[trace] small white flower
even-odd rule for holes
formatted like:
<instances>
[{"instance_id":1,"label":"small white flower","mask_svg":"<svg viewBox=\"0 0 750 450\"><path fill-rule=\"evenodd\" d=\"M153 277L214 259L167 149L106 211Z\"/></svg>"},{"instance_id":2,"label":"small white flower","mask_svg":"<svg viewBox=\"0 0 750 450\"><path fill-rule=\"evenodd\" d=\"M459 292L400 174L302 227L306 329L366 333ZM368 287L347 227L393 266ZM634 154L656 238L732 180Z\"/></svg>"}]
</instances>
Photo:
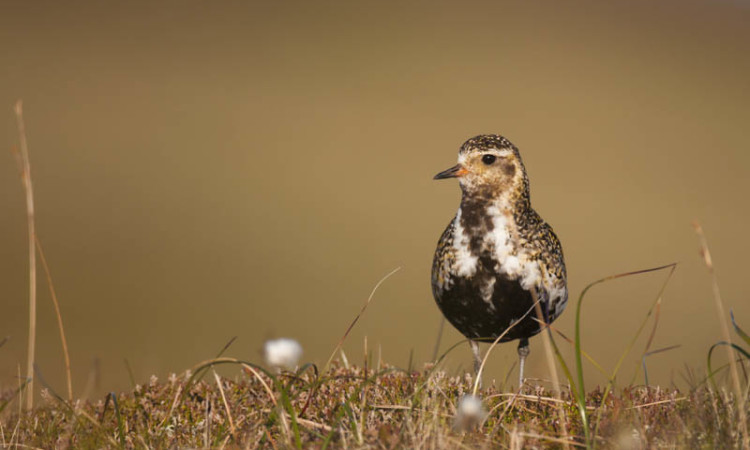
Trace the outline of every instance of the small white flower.
<instances>
[{"instance_id":1,"label":"small white flower","mask_svg":"<svg viewBox=\"0 0 750 450\"><path fill-rule=\"evenodd\" d=\"M484 419L487 413L480 398L474 395L468 394L463 396L462 396L457 405L457 412L455 420L455 425L460 428L465 428L477 425Z\"/></svg>"},{"instance_id":2,"label":"small white flower","mask_svg":"<svg viewBox=\"0 0 750 450\"><path fill-rule=\"evenodd\" d=\"M295 369L302 354L302 347L297 341L287 338L281 338L267 341L264 346L265 358L268 364L277 368L283 368L289 370Z\"/></svg>"}]
</instances>

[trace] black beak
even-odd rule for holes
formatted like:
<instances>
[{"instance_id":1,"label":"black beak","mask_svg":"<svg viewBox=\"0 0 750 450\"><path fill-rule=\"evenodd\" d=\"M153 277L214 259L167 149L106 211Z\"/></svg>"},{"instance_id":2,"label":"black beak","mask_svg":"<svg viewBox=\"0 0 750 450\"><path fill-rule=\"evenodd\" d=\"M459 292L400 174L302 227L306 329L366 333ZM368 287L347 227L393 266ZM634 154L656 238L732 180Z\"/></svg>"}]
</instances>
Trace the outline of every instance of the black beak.
<instances>
[{"instance_id":1,"label":"black beak","mask_svg":"<svg viewBox=\"0 0 750 450\"><path fill-rule=\"evenodd\" d=\"M437 180L442 179L453 178L460 177L468 172L459 164L435 175L433 179Z\"/></svg>"}]
</instances>

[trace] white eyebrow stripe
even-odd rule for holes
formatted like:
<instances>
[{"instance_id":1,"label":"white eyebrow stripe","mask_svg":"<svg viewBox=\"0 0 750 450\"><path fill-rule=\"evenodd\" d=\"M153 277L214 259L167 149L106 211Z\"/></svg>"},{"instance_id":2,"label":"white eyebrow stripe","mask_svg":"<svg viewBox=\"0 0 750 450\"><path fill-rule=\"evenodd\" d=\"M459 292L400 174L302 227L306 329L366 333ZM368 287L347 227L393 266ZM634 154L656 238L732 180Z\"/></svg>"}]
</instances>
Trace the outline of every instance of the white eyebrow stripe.
<instances>
[{"instance_id":1,"label":"white eyebrow stripe","mask_svg":"<svg viewBox=\"0 0 750 450\"><path fill-rule=\"evenodd\" d=\"M502 157L506 157L511 155L512 153L512 151L508 149L492 149L498 156Z\"/></svg>"},{"instance_id":2,"label":"white eyebrow stripe","mask_svg":"<svg viewBox=\"0 0 750 450\"><path fill-rule=\"evenodd\" d=\"M482 152L488 152L494 154L499 157L507 157L513 155L513 151L509 149L504 149L490 148ZM464 153L460 153L458 157L458 164L464 164L468 158L468 154Z\"/></svg>"}]
</instances>

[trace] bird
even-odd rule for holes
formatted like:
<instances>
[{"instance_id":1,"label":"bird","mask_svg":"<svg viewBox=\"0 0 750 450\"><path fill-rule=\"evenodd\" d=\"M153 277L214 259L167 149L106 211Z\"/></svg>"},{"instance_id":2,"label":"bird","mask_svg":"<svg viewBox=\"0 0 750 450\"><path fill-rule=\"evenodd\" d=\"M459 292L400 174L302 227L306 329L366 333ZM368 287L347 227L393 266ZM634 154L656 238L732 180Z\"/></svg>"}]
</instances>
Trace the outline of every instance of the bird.
<instances>
[{"instance_id":1,"label":"bird","mask_svg":"<svg viewBox=\"0 0 750 450\"><path fill-rule=\"evenodd\" d=\"M457 178L462 192L459 208L440 238L434 255L431 278L433 296L444 317L469 340L474 358L474 369L479 380L481 363L479 342L505 342L518 340L519 370L519 389L524 383L524 368L526 357L530 354L529 339L562 314L568 301L567 274L561 243L554 231L531 206L528 175L517 147L502 135L486 134L468 139L459 149L458 164L433 176L436 180ZM538 318L537 310L544 317Z\"/></svg>"}]
</instances>

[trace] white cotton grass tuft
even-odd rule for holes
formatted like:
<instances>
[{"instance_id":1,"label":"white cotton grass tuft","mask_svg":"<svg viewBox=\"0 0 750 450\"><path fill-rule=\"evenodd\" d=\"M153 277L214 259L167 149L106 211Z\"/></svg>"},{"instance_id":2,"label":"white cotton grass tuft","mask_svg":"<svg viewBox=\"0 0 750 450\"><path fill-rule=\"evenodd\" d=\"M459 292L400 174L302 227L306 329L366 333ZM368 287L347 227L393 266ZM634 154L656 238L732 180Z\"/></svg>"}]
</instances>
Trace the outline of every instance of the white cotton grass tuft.
<instances>
[{"instance_id":1,"label":"white cotton grass tuft","mask_svg":"<svg viewBox=\"0 0 750 450\"><path fill-rule=\"evenodd\" d=\"M303 352L301 345L296 340L288 338L277 339L266 341L264 348L265 359L268 365L272 366L278 369L283 369L292 370L296 368L299 360Z\"/></svg>"},{"instance_id":2,"label":"white cotton grass tuft","mask_svg":"<svg viewBox=\"0 0 750 450\"><path fill-rule=\"evenodd\" d=\"M471 394L467 394L462 396L457 405L457 411L455 419L455 427L463 429L470 428L478 425L483 421L487 414L481 399L477 396Z\"/></svg>"}]
</instances>

